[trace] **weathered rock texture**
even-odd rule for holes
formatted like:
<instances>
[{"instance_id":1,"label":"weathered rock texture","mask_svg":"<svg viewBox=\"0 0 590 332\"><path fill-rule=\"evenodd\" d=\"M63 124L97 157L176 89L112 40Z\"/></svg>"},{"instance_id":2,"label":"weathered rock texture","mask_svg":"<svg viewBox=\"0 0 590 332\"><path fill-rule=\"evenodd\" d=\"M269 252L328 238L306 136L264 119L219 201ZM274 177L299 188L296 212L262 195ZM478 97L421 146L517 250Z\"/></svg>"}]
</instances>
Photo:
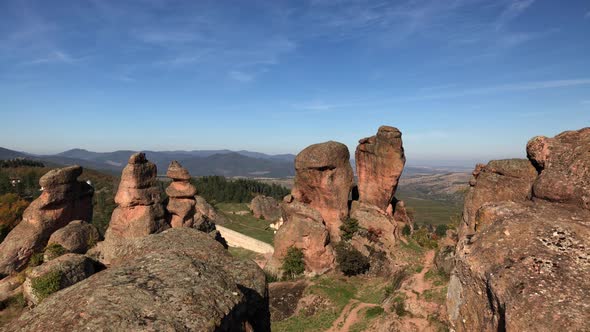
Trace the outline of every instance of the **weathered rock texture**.
<instances>
[{"instance_id":1,"label":"weathered rock texture","mask_svg":"<svg viewBox=\"0 0 590 332\"><path fill-rule=\"evenodd\" d=\"M23 331L231 331L270 331L270 317L268 303L268 292L264 273L254 262L234 259L223 247L203 233L191 228L176 228L135 241L130 241L120 248L119 255L113 266L49 297L36 307L13 322L9 329Z\"/></svg>"},{"instance_id":2,"label":"weathered rock texture","mask_svg":"<svg viewBox=\"0 0 590 332\"><path fill-rule=\"evenodd\" d=\"M572 331L590 331L590 222L590 212L587 205L588 157L590 149L589 129L567 132L552 138L535 138L528 143L528 154L531 161L540 172L539 176L527 160L490 162L486 167L477 166L471 191L466 199L465 230L460 234L456 252L455 268L448 288L447 305L450 321L457 331L555 331L565 328Z\"/></svg>"},{"instance_id":3,"label":"weathered rock texture","mask_svg":"<svg viewBox=\"0 0 590 332\"><path fill-rule=\"evenodd\" d=\"M388 126L381 126L378 130L377 135L366 138L360 140L355 154L356 168L358 179L359 200L361 202L373 205L384 211L386 211L394 196L397 188L398 182L403 170L405 163L405 158L401 132L396 128Z\"/></svg>"},{"instance_id":4,"label":"weathered rock texture","mask_svg":"<svg viewBox=\"0 0 590 332\"><path fill-rule=\"evenodd\" d=\"M82 173L82 168L78 166L71 166L66 168L51 170L41 178L39 184L44 189L39 198L32 202L23 214L23 219L8 235L0 245L0 274L9 274L24 268L33 253L41 251L46 245L52 233L65 226L71 221L77 219L92 220L92 202L93 188L85 182L76 181Z\"/></svg>"},{"instance_id":5,"label":"weathered rock texture","mask_svg":"<svg viewBox=\"0 0 590 332\"><path fill-rule=\"evenodd\" d=\"M258 195L251 200L250 207L255 218L262 218L265 220L273 222L279 219L282 215L281 209L278 202L273 198L262 195Z\"/></svg>"},{"instance_id":6,"label":"weathered rock texture","mask_svg":"<svg viewBox=\"0 0 590 332\"><path fill-rule=\"evenodd\" d=\"M194 222L195 210L196 200L195 202L196 189L190 182L191 177L188 171L184 168L176 161L172 161L167 172L167 176L173 180L172 182L166 190L166 194L170 197L166 208L171 215L170 223L171 227L192 227Z\"/></svg>"},{"instance_id":7,"label":"weathered rock texture","mask_svg":"<svg viewBox=\"0 0 590 332\"><path fill-rule=\"evenodd\" d=\"M390 264L393 260L396 240L396 235L399 227L393 217L387 214L376 206L356 201L352 201L350 217L357 220L361 229L353 236L351 243L357 250L370 259L371 273L382 275L386 275L390 272Z\"/></svg>"},{"instance_id":8,"label":"weathered rock texture","mask_svg":"<svg viewBox=\"0 0 590 332\"><path fill-rule=\"evenodd\" d=\"M527 154L540 173L534 184L533 191L535 197L555 202L559 202L576 205L590 210L590 148L590 128L585 128L577 131L568 131L551 138L538 136L530 140L527 146Z\"/></svg>"},{"instance_id":9,"label":"weathered rock texture","mask_svg":"<svg viewBox=\"0 0 590 332\"><path fill-rule=\"evenodd\" d=\"M490 162L486 165L477 165L470 183L471 187L465 199L463 215L463 224L460 228L460 236L470 234L476 231L476 214L480 207L487 203L506 201L522 201L529 200L531 196L532 185L537 176L537 172L530 161L525 159L509 159L507 160L495 160Z\"/></svg>"},{"instance_id":10,"label":"weathered rock texture","mask_svg":"<svg viewBox=\"0 0 590 332\"><path fill-rule=\"evenodd\" d=\"M325 143L315 144L307 147L296 156L295 162L296 174L292 196L300 202L308 204L320 213L327 226L331 238L337 241L340 237L340 227L343 219L348 215L348 200L353 181L353 172L350 163L350 155L347 147L341 143L330 141Z\"/></svg>"},{"instance_id":11,"label":"weathered rock texture","mask_svg":"<svg viewBox=\"0 0 590 332\"><path fill-rule=\"evenodd\" d=\"M53 233L49 239L48 244L58 244L60 245L69 252L74 253L83 254L100 240L100 235L97 228L93 225L81 220L76 220L71 222L66 226Z\"/></svg>"},{"instance_id":12,"label":"weathered rock texture","mask_svg":"<svg viewBox=\"0 0 590 332\"><path fill-rule=\"evenodd\" d=\"M55 277L58 283L58 290L68 287L87 278L96 272L96 263L86 256L70 253L61 256L32 269L30 271L27 269L25 282L23 284L23 295L29 304L36 305L42 300L39 296L38 291L34 286L34 280L45 277L49 274L56 273Z\"/></svg>"},{"instance_id":13,"label":"weathered rock texture","mask_svg":"<svg viewBox=\"0 0 590 332\"><path fill-rule=\"evenodd\" d=\"M303 252L307 272L323 273L333 267L335 259L333 250L330 241L330 236L320 213L316 210L305 204L295 201L282 204L284 223L277 232L274 239L274 255L268 267L278 271L288 250L292 246L301 249Z\"/></svg>"},{"instance_id":14,"label":"weathered rock texture","mask_svg":"<svg viewBox=\"0 0 590 332\"><path fill-rule=\"evenodd\" d=\"M104 239L108 241L115 238L132 238L143 237L151 234L160 232L167 228L168 226L165 220L165 213L162 205L161 192L156 179L157 171L156 165L147 160L144 153L136 153L130 157L128 164L123 170L118 190L114 201L119 205L112 213L110 224Z\"/></svg>"}]
</instances>

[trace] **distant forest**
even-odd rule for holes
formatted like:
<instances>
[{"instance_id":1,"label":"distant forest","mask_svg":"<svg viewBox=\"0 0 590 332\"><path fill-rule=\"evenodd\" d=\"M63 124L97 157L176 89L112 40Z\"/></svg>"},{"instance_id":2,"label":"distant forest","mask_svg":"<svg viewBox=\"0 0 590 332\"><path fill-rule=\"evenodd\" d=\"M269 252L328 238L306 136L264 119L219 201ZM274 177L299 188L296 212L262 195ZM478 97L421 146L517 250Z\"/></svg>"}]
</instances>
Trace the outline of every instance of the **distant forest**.
<instances>
[{"instance_id":1,"label":"distant forest","mask_svg":"<svg viewBox=\"0 0 590 332\"><path fill-rule=\"evenodd\" d=\"M38 161L21 158L15 158L17 159L4 160L0 160L0 168L7 168L28 167L45 167L45 166L42 162Z\"/></svg>"},{"instance_id":2,"label":"distant forest","mask_svg":"<svg viewBox=\"0 0 590 332\"><path fill-rule=\"evenodd\" d=\"M222 202L241 203L248 203L257 195L265 195L280 200L285 196L289 194L290 190L282 186L275 184L268 184L253 180L247 179L228 180L222 176L206 176L191 180L197 189L199 195L203 197L209 202L213 204Z\"/></svg>"}]
</instances>

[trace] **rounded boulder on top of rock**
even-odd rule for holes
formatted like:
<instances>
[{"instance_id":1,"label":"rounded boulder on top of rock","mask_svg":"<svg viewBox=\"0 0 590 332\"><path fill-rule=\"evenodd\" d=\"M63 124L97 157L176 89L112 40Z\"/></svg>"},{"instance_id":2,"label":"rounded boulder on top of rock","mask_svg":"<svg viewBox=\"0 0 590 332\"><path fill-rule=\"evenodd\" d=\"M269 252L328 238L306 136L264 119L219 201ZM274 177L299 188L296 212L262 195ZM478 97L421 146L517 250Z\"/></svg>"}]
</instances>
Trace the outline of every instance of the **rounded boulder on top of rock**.
<instances>
[{"instance_id":1,"label":"rounded boulder on top of rock","mask_svg":"<svg viewBox=\"0 0 590 332\"><path fill-rule=\"evenodd\" d=\"M355 157L358 180L359 201L376 206L385 212L394 197L405 163L405 157L402 139L402 133L396 128L388 126L381 126L378 130L377 135L366 138L360 140L356 150Z\"/></svg>"},{"instance_id":2,"label":"rounded boulder on top of rock","mask_svg":"<svg viewBox=\"0 0 590 332\"><path fill-rule=\"evenodd\" d=\"M0 245L0 274L8 274L19 271L25 267L31 255L42 250L53 233L76 219L92 220L92 198L94 191L92 187L85 182L77 181L77 177L82 173L82 168L78 166L72 166L50 171L42 177L39 182L43 189L41 195L27 207L23 214L23 219L7 236Z\"/></svg>"},{"instance_id":3,"label":"rounded boulder on top of rock","mask_svg":"<svg viewBox=\"0 0 590 332\"><path fill-rule=\"evenodd\" d=\"M348 215L348 200L353 181L353 172L350 163L350 155L347 146L338 142L330 141L324 143L314 144L306 148L297 155L295 161L296 175L292 195L297 201L308 204L320 212L325 222L331 238L336 241L340 238L339 229L342 223L342 219Z\"/></svg>"}]
</instances>

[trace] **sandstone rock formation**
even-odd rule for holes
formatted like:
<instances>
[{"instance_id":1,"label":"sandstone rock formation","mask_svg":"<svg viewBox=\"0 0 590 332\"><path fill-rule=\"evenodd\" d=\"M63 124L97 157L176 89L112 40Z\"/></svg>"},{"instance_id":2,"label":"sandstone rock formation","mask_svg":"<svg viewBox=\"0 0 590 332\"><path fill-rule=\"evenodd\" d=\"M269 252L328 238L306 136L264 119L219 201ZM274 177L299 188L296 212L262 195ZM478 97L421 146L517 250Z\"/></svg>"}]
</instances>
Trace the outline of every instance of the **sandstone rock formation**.
<instances>
[{"instance_id":1,"label":"sandstone rock formation","mask_svg":"<svg viewBox=\"0 0 590 332\"><path fill-rule=\"evenodd\" d=\"M273 222L279 219L282 215L281 209L278 202L273 198L262 195L258 195L253 198L250 204L250 208L255 218L262 218L265 220Z\"/></svg>"},{"instance_id":2,"label":"sandstone rock formation","mask_svg":"<svg viewBox=\"0 0 590 332\"><path fill-rule=\"evenodd\" d=\"M121 238L132 238L143 237L151 234L160 232L168 227L165 220L165 214L163 209L160 189L156 180L157 172L156 165L147 160L144 153L137 153L132 155L122 173L118 191L115 197L115 202L119 205L113 212L109 226L105 236L105 240Z\"/></svg>"},{"instance_id":3,"label":"sandstone rock formation","mask_svg":"<svg viewBox=\"0 0 590 332\"><path fill-rule=\"evenodd\" d=\"M282 204L284 223L278 230L274 238L275 250L271 261L269 267L276 270L280 269L282 262L288 251L289 247L293 246L302 250L307 271L321 274L333 267L335 259L333 250L331 245L329 245L330 237L321 215L318 211L305 204L295 201Z\"/></svg>"},{"instance_id":4,"label":"sandstone rock formation","mask_svg":"<svg viewBox=\"0 0 590 332\"><path fill-rule=\"evenodd\" d=\"M195 215L194 219L195 221L195 225L200 225L202 222L209 221L222 225L227 222L226 217L222 214L218 213L203 197L197 195L195 198L196 202L195 209Z\"/></svg>"},{"instance_id":5,"label":"sandstone rock formation","mask_svg":"<svg viewBox=\"0 0 590 332\"><path fill-rule=\"evenodd\" d=\"M268 292L264 273L254 262L234 259L222 246L203 233L191 228L175 228L134 241L129 241L119 248L119 254L111 267L89 278L50 296L33 309L11 323L9 330L30 331L50 330L54 331L135 330L168 331L270 331Z\"/></svg>"},{"instance_id":6,"label":"sandstone rock formation","mask_svg":"<svg viewBox=\"0 0 590 332\"><path fill-rule=\"evenodd\" d=\"M553 331L565 328L574 331L590 330L590 231L590 212L587 208L588 154L590 150L589 127L578 131L566 132L553 138L535 138L528 143L528 154L532 164L526 160L496 161L477 168L470 192L466 199L464 231L460 235L455 254L455 269L452 274L447 296L447 308L453 328L458 331Z\"/></svg>"},{"instance_id":7,"label":"sandstone rock formation","mask_svg":"<svg viewBox=\"0 0 590 332\"><path fill-rule=\"evenodd\" d=\"M24 268L33 253L41 251L46 245L52 233L65 226L74 219L92 220L92 202L93 188L85 182L76 181L82 173L82 168L78 165L64 168L51 170L40 179L39 183L43 190L39 198L32 202L23 214L23 219L8 235L0 245L0 275L13 273Z\"/></svg>"},{"instance_id":8,"label":"sandstone rock formation","mask_svg":"<svg viewBox=\"0 0 590 332\"><path fill-rule=\"evenodd\" d=\"M49 239L48 245L54 244L58 244L71 253L85 254L85 253L100 240L100 235L97 228L93 225L81 220L76 220L71 222L66 226L53 233Z\"/></svg>"},{"instance_id":9,"label":"sandstone rock formation","mask_svg":"<svg viewBox=\"0 0 590 332\"><path fill-rule=\"evenodd\" d=\"M463 224L460 228L460 235L472 234L477 229L476 220L476 214L480 207L487 203L506 201L524 201L530 199L532 186L537 176L537 172L529 160L523 159L510 159L506 160L495 160L490 162L486 165L477 165L470 183L471 187L465 199L463 215Z\"/></svg>"},{"instance_id":10,"label":"sandstone rock formation","mask_svg":"<svg viewBox=\"0 0 590 332\"><path fill-rule=\"evenodd\" d=\"M188 171L184 168L176 161L172 161L167 171L167 176L173 180L172 182L166 190L166 194L170 197L167 207L168 212L171 214L170 224L172 228L179 227L192 227L194 222L195 208L196 200L195 202L196 189L189 181L191 177Z\"/></svg>"},{"instance_id":11,"label":"sandstone rock formation","mask_svg":"<svg viewBox=\"0 0 590 332\"><path fill-rule=\"evenodd\" d=\"M326 224L331 239L337 241L340 237L340 227L343 219L348 215L348 199L353 181L353 174L350 162L350 155L347 147L341 143L330 141L325 143L315 144L307 147L296 156L295 163L296 173L292 196L300 202L308 204L319 212Z\"/></svg>"},{"instance_id":12,"label":"sandstone rock formation","mask_svg":"<svg viewBox=\"0 0 590 332\"><path fill-rule=\"evenodd\" d=\"M534 184L533 191L535 197L555 202L560 202L580 206L590 210L590 149L590 127L575 131L567 131L553 138L541 137L536 137L530 140L527 146L527 154L540 173Z\"/></svg>"},{"instance_id":13,"label":"sandstone rock formation","mask_svg":"<svg viewBox=\"0 0 590 332\"><path fill-rule=\"evenodd\" d=\"M38 289L35 287L48 287L48 283L53 281L47 281L40 286L36 286L35 281L44 278L55 279L58 287L51 291L57 291L63 289L83 280L90 276L96 272L96 263L86 256L70 253L61 256L34 268L27 270L25 282L23 284L23 294L28 303L32 305L37 305L43 300L42 295L50 295L48 294L38 294L44 289Z\"/></svg>"},{"instance_id":14,"label":"sandstone rock formation","mask_svg":"<svg viewBox=\"0 0 590 332\"><path fill-rule=\"evenodd\" d=\"M402 142L401 133L397 128L386 126L381 126L378 130L377 135L366 138L360 140L355 154L356 168L358 179L359 201L365 203L376 206L385 212L394 197L397 188L398 182L403 170L405 163L405 156Z\"/></svg>"}]
</instances>

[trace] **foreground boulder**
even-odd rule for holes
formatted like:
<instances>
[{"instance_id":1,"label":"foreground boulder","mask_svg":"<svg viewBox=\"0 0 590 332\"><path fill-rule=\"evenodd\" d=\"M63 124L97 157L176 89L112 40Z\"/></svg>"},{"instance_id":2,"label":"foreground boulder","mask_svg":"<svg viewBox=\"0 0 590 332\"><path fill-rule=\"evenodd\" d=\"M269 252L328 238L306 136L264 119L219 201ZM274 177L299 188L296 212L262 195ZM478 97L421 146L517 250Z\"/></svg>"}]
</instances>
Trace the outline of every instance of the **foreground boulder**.
<instances>
[{"instance_id":1,"label":"foreground boulder","mask_svg":"<svg viewBox=\"0 0 590 332\"><path fill-rule=\"evenodd\" d=\"M447 307L451 321L457 331L557 331L565 328L571 331L590 331L590 238L590 212L583 209L574 209L541 202L535 204L531 202L504 202L485 205L479 213L483 227L457 253L456 267L448 288Z\"/></svg>"},{"instance_id":2,"label":"foreground boulder","mask_svg":"<svg viewBox=\"0 0 590 332\"><path fill-rule=\"evenodd\" d=\"M456 331L555 331L565 328L572 331L590 331L590 212L587 207L588 155L590 149L589 128L576 131L566 132L553 138L535 138L528 143L529 160L494 161L485 166L477 166L466 201L463 229L460 233L455 255L455 269L452 273L447 296L447 309L450 321Z\"/></svg>"},{"instance_id":3,"label":"foreground boulder","mask_svg":"<svg viewBox=\"0 0 590 332\"><path fill-rule=\"evenodd\" d=\"M37 305L46 297L53 293L70 286L85 279L95 273L97 268L96 262L85 256L77 254L65 254L41 265L26 271L26 278L23 284L23 294L25 298L30 305Z\"/></svg>"},{"instance_id":4,"label":"foreground boulder","mask_svg":"<svg viewBox=\"0 0 590 332\"><path fill-rule=\"evenodd\" d=\"M269 267L277 272L280 268L289 248L294 247L301 249L304 255L304 260L307 271L319 274L323 273L330 269L334 266L335 259L333 249L330 244L330 236L320 213L309 206L296 201L286 202L282 205L283 211L284 224L279 228L274 237L274 253L271 261Z\"/></svg>"},{"instance_id":5,"label":"foreground boulder","mask_svg":"<svg viewBox=\"0 0 590 332\"><path fill-rule=\"evenodd\" d=\"M112 267L50 296L33 309L11 323L9 330L32 331L146 331L270 331L270 317L268 303L268 293L264 272L253 262L234 259L222 246L203 233L191 228L176 228L136 241L129 241L121 249Z\"/></svg>"},{"instance_id":6,"label":"foreground boulder","mask_svg":"<svg viewBox=\"0 0 590 332\"><path fill-rule=\"evenodd\" d=\"M100 240L100 235L97 228L93 225L81 220L76 220L71 222L66 226L53 233L48 241L48 245L57 244L64 248L68 252L82 254L84 254Z\"/></svg>"},{"instance_id":7,"label":"foreground boulder","mask_svg":"<svg viewBox=\"0 0 590 332\"><path fill-rule=\"evenodd\" d=\"M171 227L192 227L194 222L195 210L196 200L195 202L196 189L190 182L191 177L188 171L184 168L176 161L172 161L167 171L167 177L173 180L166 190L166 194L170 197L166 208L171 215L170 223Z\"/></svg>"},{"instance_id":8,"label":"foreground boulder","mask_svg":"<svg viewBox=\"0 0 590 332\"><path fill-rule=\"evenodd\" d=\"M33 253L39 252L46 246L49 239L52 234L72 221L77 219L92 220L92 202L93 188L86 183L76 180L82 173L82 168L77 165L64 168L51 170L40 179L39 183L43 190L39 198L32 202L23 214L23 219L8 235L0 245L0 275L6 275L23 269Z\"/></svg>"},{"instance_id":9,"label":"foreground boulder","mask_svg":"<svg viewBox=\"0 0 590 332\"><path fill-rule=\"evenodd\" d=\"M156 165L147 160L144 153L137 153L132 155L122 173L118 191L115 197L115 201L118 205L113 212L111 218L108 229L105 235L105 241L120 238L137 238L160 232L167 228L168 226L165 220L165 213L162 204L161 192L157 182L157 170Z\"/></svg>"},{"instance_id":10,"label":"foreground boulder","mask_svg":"<svg viewBox=\"0 0 590 332\"><path fill-rule=\"evenodd\" d=\"M477 211L486 203L506 201L522 201L529 200L531 196L532 185L537 176L537 172L530 161L525 159L509 159L505 160L495 160L490 162L486 165L478 165L473 173L473 176L470 182L471 187L466 196L465 201L463 215L463 223L460 228L460 235L471 234L475 232L477 227L475 219Z\"/></svg>"},{"instance_id":11,"label":"foreground boulder","mask_svg":"<svg viewBox=\"0 0 590 332\"><path fill-rule=\"evenodd\" d=\"M590 127L575 131L567 131L552 138L539 136L530 140L527 146L527 154L540 173L534 184L534 196L543 199L555 202L560 202L580 206L586 209L590 209L590 148Z\"/></svg>"},{"instance_id":12,"label":"foreground boulder","mask_svg":"<svg viewBox=\"0 0 590 332\"><path fill-rule=\"evenodd\" d=\"M358 180L359 201L368 204L373 205L384 211L387 210L395 194L400 176L401 176L405 163L405 157L402 140L402 133L396 128L388 126L381 126L378 130L377 135L366 138L360 140L355 154L356 168Z\"/></svg>"},{"instance_id":13,"label":"foreground boulder","mask_svg":"<svg viewBox=\"0 0 590 332\"><path fill-rule=\"evenodd\" d=\"M262 218L265 220L273 222L278 220L282 214L281 209L278 202L273 198L262 195L258 195L253 198L250 204L250 208L255 218Z\"/></svg>"},{"instance_id":14,"label":"foreground boulder","mask_svg":"<svg viewBox=\"0 0 590 332\"><path fill-rule=\"evenodd\" d=\"M319 212L326 224L329 233L332 240L337 240L341 237L339 228L348 213L348 200L353 181L353 172L350 163L350 155L346 145L332 141L308 146L296 156L295 162L296 174L292 196L300 202L308 204Z\"/></svg>"}]
</instances>

